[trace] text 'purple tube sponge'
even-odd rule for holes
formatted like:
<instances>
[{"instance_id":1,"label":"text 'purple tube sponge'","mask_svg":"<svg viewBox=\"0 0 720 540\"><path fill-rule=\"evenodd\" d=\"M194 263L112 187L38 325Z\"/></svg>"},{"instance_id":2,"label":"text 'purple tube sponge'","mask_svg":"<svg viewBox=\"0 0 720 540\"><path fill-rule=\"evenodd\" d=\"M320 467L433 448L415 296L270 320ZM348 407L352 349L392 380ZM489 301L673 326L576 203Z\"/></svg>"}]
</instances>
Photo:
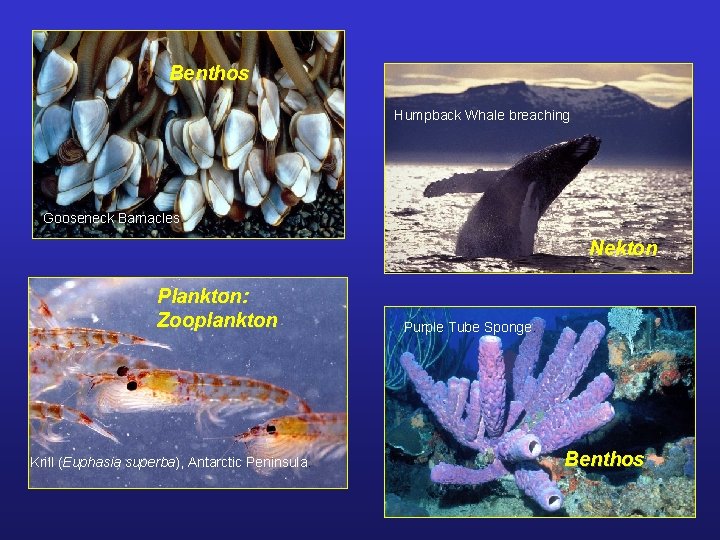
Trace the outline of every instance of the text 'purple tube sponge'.
<instances>
[{"instance_id":1,"label":"text 'purple tube sponge'","mask_svg":"<svg viewBox=\"0 0 720 540\"><path fill-rule=\"evenodd\" d=\"M436 465L431 472L431 478L435 483L476 485L491 481L510 473L514 474L517 485L547 511L556 511L563 505L563 494L537 462L538 457L566 446L603 426L614 417L614 409L606 399L613 393L613 382L607 374L601 373L577 396L569 400L605 333L605 327L596 321L589 324L578 339L576 333L568 328L563 331L541 374L535 377L545 325L543 319L533 318L531 328L521 343L513 371L512 395L508 401L501 339L495 336L480 337L478 352L478 376L476 381L453 377L446 383L434 381L409 352L403 353L400 362L421 398L443 427L461 444L492 456L492 460L485 468L477 469L443 463Z\"/></svg>"}]
</instances>

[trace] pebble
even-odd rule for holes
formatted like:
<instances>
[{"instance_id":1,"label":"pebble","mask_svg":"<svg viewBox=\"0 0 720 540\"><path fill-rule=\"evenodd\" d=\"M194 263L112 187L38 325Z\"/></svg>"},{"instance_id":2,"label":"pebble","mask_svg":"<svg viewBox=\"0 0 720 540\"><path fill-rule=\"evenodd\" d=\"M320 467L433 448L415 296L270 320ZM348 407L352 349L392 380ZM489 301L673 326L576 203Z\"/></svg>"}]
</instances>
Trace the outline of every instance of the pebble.
<instances>
[{"instance_id":1,"label":"pebble","mask_svg":"<svg viewBox=\"0 0 720 540\"><path fill-rule=\"evenodd\" d=\"M317 199L314 203L306 204L301 203L290 211L284 222L278 227L271 227L265 223L259 211L252 211L242 223L236 223L226 219L219 219L214 214L208 213L193 233L193 237L210 238L342 238L344 234L344 192L331 192L323 182L319 189ZM176 238L188 237L192 235L179 235L173 232L169 225L107 224L96 226L44 223L42 217L49 212L58 214L65 213L92 215L96 214L92 198L88 197L74 204L69 208L60 206L36 192L33 201L34 214L33 227L35 237L48 238ZM137 214L152 215L161 214L151 205L145 205L137 210Z\"/></svg>"}]
</instances>

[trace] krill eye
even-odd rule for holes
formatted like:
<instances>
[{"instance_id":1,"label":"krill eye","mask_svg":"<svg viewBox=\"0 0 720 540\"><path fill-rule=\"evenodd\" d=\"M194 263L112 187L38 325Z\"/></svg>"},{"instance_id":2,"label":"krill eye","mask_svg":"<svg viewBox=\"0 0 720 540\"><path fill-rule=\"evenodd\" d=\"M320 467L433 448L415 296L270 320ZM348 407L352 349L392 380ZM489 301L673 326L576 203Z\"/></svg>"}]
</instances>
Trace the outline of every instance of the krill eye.
<instances>
[{"instance_id":1,"label":"krill eye","mask_svg":"<svg viewBox=\"0 0 720 540\"><path fill-rule=\"evenodd\" d=\"M136 381L130 381L127 385L127 389L130 391L132 391L136 390L138 386Z\"/></svg>"},{"instance_id":2,"label":"krill eye","mask_svg":"<svg viewBox=\"0 0 720 540\"><path fill-rule=\"evenodd\" d=\"M121 376L125 376L129 370L130 369L126 366L120 366L117 370L117 375Z\"/></svg>"},{"instance_id":3,"label":"krill eye","mask_svg":"<svg viewBox=\"0 0 720 540\"><path fill-rule=\"evenodd\" d=\"M274 425L268 425L266 429L268 433L275 433L276 431L276 429Z\"/></svg>"}]
</instances>

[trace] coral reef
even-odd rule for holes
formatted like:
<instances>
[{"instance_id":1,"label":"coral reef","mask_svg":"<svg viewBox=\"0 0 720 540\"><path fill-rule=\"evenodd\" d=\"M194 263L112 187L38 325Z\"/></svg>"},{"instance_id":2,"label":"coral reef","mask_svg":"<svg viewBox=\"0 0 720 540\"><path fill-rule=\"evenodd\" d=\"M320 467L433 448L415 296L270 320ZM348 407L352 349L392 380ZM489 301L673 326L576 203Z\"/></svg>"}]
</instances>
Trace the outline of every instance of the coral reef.
<instances>
[{"instance_id":1,"label":"coral reef","mask_svg":"<svg viewBox=\"0 0 720 540\"><path fill-rule=\"evenodd\" d=\"M686 437L674 443L670 443L666 444L661 455L657 455L654 449L648 449L646 453L646 460L643 469L643 474L655 478L665 479L684 476L688 478L694 478L694 461L695 441L694 437Z\"/></svg>"},{"instance_id":2,"label":"coral reef","mask_svg":"<svg viewBox=\"0 0 720 540\"><path fill-rule=\"evenodd\" d=\"M635 308L627 308L615 307L610 310L608 314L608 322L610 327L618 332L627 339L631 355L635 354L633 340L643 320L643 315L642 310Z\"/></svg>"},{"instance_id":3,"label":"coral reef","mask_svg":"<svg viewBox=\"0 0 720 540\"><path fill-rule=\"evenodd\" d=\"M671 328L659 327L666 321L676 321L665 312L672 314L672 309L660 310L664 317L656 317L650 313L645 319L652 322L652 326L646 328L641 338L635 342L639 347L635 350L629 350L621 332L612 329L607 335L609 366L616 376L613 398L635 400L646 393L662 393L677 385L686 386L691 396L694 392L694 330L677 330L677 323L673 323Z\"/></svg>"},{"instance_id":4,"label":"coral reef","mask_svg":"<svg viewBox=\"0 0 720 540\"><path fill-rule=\"evenodd\" d=\"M405 419L387 431L386 438L386 443L391 447L398 450L407 456L417 457L429 455L430 449L429 442L432 434L422 428L427 424L423 411L419 410L414 412L411 416Z\"/></svg>"},{"instance_id":5,"label":"coral reef","mask_svg":"<svg viewBox=\"0 0 720 540\"><path fill-rule=\"evenodd\" d=\"M427 510L412 502L407 501L392 493L387 495L385 503L386 507L386 515L390 517L403 517L412 516L417 517L429 515Z\"/></svg>"},{"instance_id":6,"label":"coral reef","mask_svg":"<svg viewBox=\"0 0 720 540\"><path fill-rule=\"evenodd\" d=\"M613 381L603 372L574 398L568 399L575 389L605 333L605 327L596 321L590 323L580 337L570 328L564 328L555 349L538 378L533 376L539 356L546 321L535 317L531 322L531 330L523 340L513 369L512 399L507 407L505 366L500 338L493 336L480 337L478 361L478 378L471 383L468 379L452 377L447 383L435 382L408 351L401 356L400 363L423 401L445 429L461 444L480 453L487 464L484 468L475 469L442 462L431 469L431 481L442 484L483 484L512 473L518 486L546 511L557 511L562 507L564 497L557 485L535 460L542 454L547 454L570 444L607 423L614 415L613 407L605 400L613 391Z\"/></svg>"}]
</instances>

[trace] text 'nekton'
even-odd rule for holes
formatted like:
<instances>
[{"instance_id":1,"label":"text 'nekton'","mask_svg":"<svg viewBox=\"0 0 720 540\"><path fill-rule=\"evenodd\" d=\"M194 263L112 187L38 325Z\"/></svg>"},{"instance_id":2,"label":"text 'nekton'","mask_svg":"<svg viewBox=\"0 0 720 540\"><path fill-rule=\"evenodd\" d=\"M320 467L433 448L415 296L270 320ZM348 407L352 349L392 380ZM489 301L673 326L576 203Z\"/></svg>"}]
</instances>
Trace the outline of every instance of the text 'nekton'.
<instances>
[{"instance_id":1,"label":"text 'nekton'","mask_svg":"<svg viewBox=\"0 0 720 540\"><path fill-rule=\"evenodd\" d=\"M657 256L658 245L653 243L644 244L639 242L625 242L621 240L612 243L605 240L593 240L589 251L589 255L610 256Z\"/></svg>"}]
</instances>

